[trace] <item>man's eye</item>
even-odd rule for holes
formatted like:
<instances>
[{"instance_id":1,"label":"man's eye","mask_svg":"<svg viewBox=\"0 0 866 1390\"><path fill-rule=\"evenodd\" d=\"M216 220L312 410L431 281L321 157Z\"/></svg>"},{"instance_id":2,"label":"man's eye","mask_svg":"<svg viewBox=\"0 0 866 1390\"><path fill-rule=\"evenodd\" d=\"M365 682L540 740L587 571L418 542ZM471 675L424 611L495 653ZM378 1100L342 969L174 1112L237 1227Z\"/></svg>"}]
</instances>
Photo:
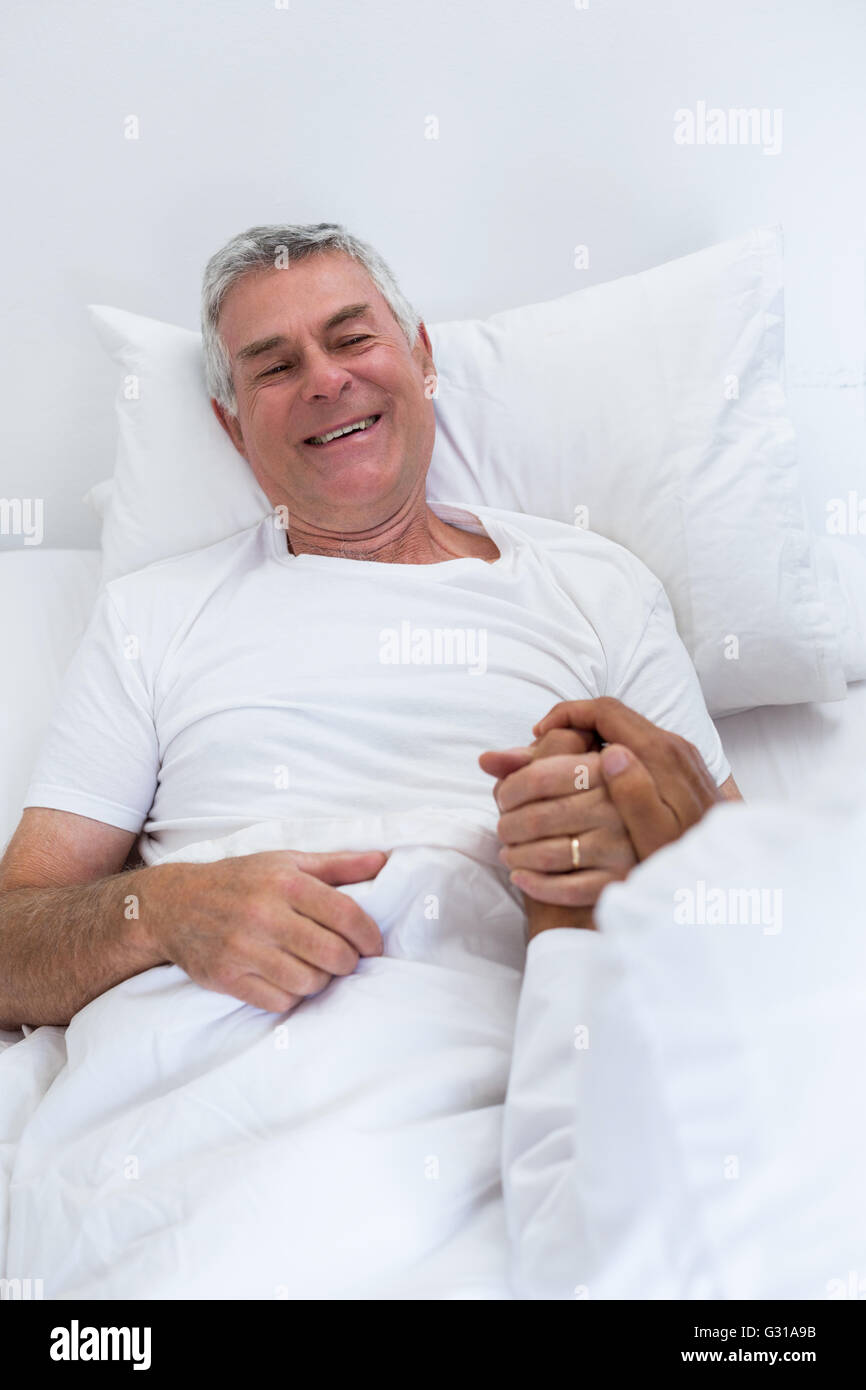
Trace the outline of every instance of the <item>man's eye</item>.
<instances>
[{"instance_id":1,"label":"man's eye","mask_svg":"<svg viewBox=\"0 0 866 1390\"><path fill-rule=\"evenodd\" d=\"M341 347L353 345L360 342L368 340L373 335L357 335L337 345ZM263 372L262 375L266 377L281 373L283 371L288 369L288 364L276 364L275 366Z\"/></svg>"}]
</instances>

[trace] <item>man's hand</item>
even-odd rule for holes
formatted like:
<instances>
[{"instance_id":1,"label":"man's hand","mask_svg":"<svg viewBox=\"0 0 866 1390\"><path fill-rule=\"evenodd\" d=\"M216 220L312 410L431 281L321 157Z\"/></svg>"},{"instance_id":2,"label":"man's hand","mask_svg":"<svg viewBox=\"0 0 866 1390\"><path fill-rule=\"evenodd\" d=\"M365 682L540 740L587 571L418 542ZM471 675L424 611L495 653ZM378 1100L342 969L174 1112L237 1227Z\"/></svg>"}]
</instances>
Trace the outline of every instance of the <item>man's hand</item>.
<instances>
[{"instance_id":1,"label":"man's hand","mask_svg":"<svg viewBox=\"0 0 866 1390\"><path fill-rule=\"evenodd\" d=\"M532 730L539 737L555 729L578 728L587 737L594 735L606 744L601 756L601 770L611 798L629 824L630 834L638 859L642 860L695 825L711 807L726 799L742 799L732 777L722 789L717 787L696 747L678 735L661 729L619 701L607 696L595 700L560 702Z\"/></svg>"},{"instance_id":2,"label":"man's hand","mask_svg":"<svg viewBox=\"0 0 866 1390\"><path fill-rule=\"evenodd\" d=\"M592 908L608 882L624 878L634 864L675 839L724 798L741 799L732 777L722 790L716 786L696 748L677 735L664 731L614 699L559 703L535 728L536 743L526 748L483 754L480 761L484 770L500 779L493 790L503 814L498 833L506 843L501 858L513 870L512 879L524 893L530 921L530 937L546 927L566 925L593 926ZM566 749L550 744L552 737L571 732L578 741ZM571 839L579 839L580 868L572 869ZM551 904L548 912L533 911L532 904ZM584 915L563 920L563 908Z\"/></svg>"},{"instance_id":3,"label":"man's hand","mask_svg":"<svg viewBox=\"0 0 866 1390\"><path fill-rule=\"evenodd\" d=\"M142 881L140 916L153 944L200 985L271 1012L283 1013L324 988L333 977L352 974L361 956L382 955L383 941L378 925L353 899L337 890L337 886L375 878L388 857L382 852L307 853L292 851L267 851L204 864L174 864L154 867Z\"/></svg>"},{"instance_id":4,"label":"man's hand","mask_svg":"<svg viewBox=\"0 0 866 1390\"><path fill-rule=\"evenodd\" d=\"M479 760L483 770L499 778L493 792L502 813L497 830L505 845L499 856L512 872L512 880L522 892L529 922L529 938L550 927L593 927L592 910L605 884L625 876L636 860L627 832L600 776L598 752L592 751L593 735L571 730L552 730L529 748L484 753ZM572 839L579 836L581 867L575 871L572 854Z\"/></svg>"},{"instance_id":5,"label":"man's hand","mask_svg":"<svg viewBox=\"0 0 866 1390\"><path fill-rule=\"evenodd\" d=\"M532 895L554 904L591 905L607 882L624 876L638 862L630 839L602 776L599 751L586 752L580 742L573 745L552 741L567 731L550 731L525 753L525 765L515 768L517 749L505 754L485 753L481 764L490 774L506 770L508 758L513 768L495 785L494 792L501 815L497 831L504 845L499 857L516 875L513 882ZM575 871L571 845L574 838L579 838L580 867Z\"/></svg>"}]
</instances>

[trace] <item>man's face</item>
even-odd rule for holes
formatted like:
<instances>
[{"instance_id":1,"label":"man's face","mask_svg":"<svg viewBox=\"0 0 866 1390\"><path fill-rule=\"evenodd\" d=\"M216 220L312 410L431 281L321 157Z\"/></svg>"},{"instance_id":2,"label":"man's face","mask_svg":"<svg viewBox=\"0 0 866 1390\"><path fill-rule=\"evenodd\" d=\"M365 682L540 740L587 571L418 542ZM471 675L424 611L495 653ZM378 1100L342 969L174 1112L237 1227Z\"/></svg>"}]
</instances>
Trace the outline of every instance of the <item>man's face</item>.
<instances>
[{"instance_id":1,"label":"man's face","mask_svg":"<svg viewBox=\"0 0 866 1390\"><path fill-rule=\"evenodd\" d=\"M213 407L273 505L285 505L300 521L332 531L361 531L390 517L423 484L432 453L435 430L434 406L424 386L435 374L430 343L423 325L412 350L388 305L361 265L344 253L316 254L287 268L249 272L234 285L224 300L218 325L231 362L238 407L237 419ZM309 443L310 438L373 415L380 416L374 426L324 444ZM329 323L337 314L353 307L355 312L338 323Z\"/></svg>"}]
</instances>

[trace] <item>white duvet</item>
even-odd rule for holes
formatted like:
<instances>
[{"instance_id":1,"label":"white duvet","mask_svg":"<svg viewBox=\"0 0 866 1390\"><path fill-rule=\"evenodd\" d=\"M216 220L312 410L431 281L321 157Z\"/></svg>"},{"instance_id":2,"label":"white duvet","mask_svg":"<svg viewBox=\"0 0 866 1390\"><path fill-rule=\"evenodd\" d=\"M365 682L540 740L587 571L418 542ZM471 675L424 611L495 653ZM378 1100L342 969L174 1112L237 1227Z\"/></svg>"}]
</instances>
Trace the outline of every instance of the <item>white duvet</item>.
<instances>
[{"instance_id":1,"label":"white duvet","mask_svg":"<svg viewBox=\"0 0 866 1390\"><path fill-rule=\"evenodd\" d=\"M284 1016L270 1014L197 986L176 966L155 967L109 990L75 1015L67 1030L43 1026L0 1054L0 1142L8 1193L6 1278L41 1279L44 1298L508 1298L507 1257L500 1180L501 1122L525 950L523 914L498 858L494 827L438 811L396 818L267 824L178 852L174 859L207 860L265 849L395 848L375 880L343 888L380 923L386 950Z\"/></svg>"},{"instance_id":2,"label":"white duvet","mask_svg":"<svg viewBox=\"0 0 866 1390\"><path fill-rule=\"evenodd\" d=\"M387 951L282 1017L199 988L174 965L152 969L112 989L77 1013L67 1030L42 1026L0 1054L0 1274L52 1298L482 1298L866 1298L866 1085L863 1078L866 960L863 860L866 812L804 805L795 807L718 806L701 824L602 895L599 932L550 931L524 947L525 918L498 859L494 825L439 812L353 821L270 823L175 855L202 860L272 848L394 848L376 880L346 888L380 922ZM753 919L731 920L745 891L756 894ZM694 898L695 921L676 920L683 894Z\"/></svg>"}]
</instances>

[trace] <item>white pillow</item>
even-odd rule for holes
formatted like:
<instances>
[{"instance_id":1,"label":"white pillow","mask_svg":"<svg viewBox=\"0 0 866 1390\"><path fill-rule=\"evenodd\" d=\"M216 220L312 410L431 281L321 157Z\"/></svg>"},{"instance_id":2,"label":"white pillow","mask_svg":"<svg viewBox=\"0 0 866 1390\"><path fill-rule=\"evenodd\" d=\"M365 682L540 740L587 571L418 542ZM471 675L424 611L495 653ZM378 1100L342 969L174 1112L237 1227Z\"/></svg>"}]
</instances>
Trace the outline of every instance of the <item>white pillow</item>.
<instances>
[{"instance_id":1,"label":"white pillow","mask_svg":"<svg viewBox=\"0 0 866 1390\"><path fill-rule=\"evenodd\" d=\"M429 325L439 376L437 431L427 493L437 500L498 506L572 522L578 508L588 508L588 525L637 554L662 581L714 716L760 705L844 699L846 692L839 637L818 581L801 497L794 436L784 403L781 233L762 229L652 270L489 318ZM89 306L98 335L123 372L117 399L120 429L116 482L103 527L104 581L170 555L203 546L249 526L271 509L267 498L214 419L206 393L199 334L103 306Z\"/></svg>"},{"instance_id":2,"label":"white pillow","mask_svg":"<svg viewBox=\"0 0 866 1390\"><path fill-rule=\"evenodd\" d=\"M84 495L82 499L91 509L100 521L104 521L105 517L113 496L115 487L114 478L108 478L94 484Z\"/></svg>"}]
</instances>

